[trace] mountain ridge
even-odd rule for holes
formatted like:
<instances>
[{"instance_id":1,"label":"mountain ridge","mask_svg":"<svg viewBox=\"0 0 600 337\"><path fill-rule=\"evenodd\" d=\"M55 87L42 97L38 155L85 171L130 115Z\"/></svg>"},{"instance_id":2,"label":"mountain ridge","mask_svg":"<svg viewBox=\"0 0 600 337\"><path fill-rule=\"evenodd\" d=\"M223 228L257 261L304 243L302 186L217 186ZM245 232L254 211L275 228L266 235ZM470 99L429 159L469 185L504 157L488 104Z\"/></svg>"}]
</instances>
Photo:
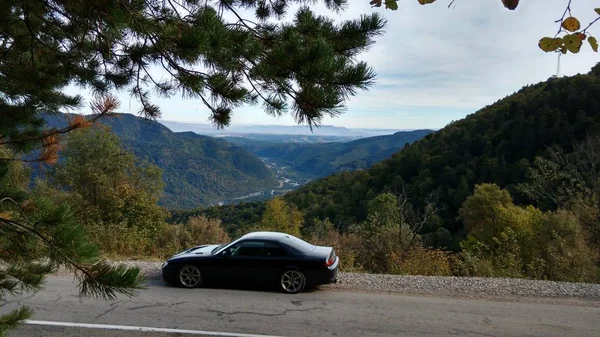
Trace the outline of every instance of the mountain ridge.
<instances>
[{"instance_id":1,"label":"mountain ridge","mask_svg":"<svg viewBox=\"0 0 600 337\"><path fill-rule=\"evenodd\" d=\"M278 183L272 171L258 158L248 151L222 139L190 133L180 134L172 131L167 127L157 122L125 113L120 113L112 117L101 118L100 123L109 127L120 139L124 147L131 151L140 159L146 159L163 169L163 179L166 185L163 198L159 202L166 207L183 209L214 205L225 199L237 197L260 190L276 186ZM60 127L66 125L65 115L61 116L47 116L46 120L49 126Z\"/></svg>"},{"instance_id":2,"label":"mountain ridge","mask_svg":"<svg viewBox=\"0 0 600 337\"><path fill-rule=\"evenodd\" d=\"M286 165L290 165L295 170L301 173L319 177L343 170L365 169L377 162L382 160L401 150L403 146L418 140L433 132L433 130L425 129L410 131L400 131L393 134L368 137L346 142L306 143L277 143L266 141L234 137L223 137L227 140L248 150L258 156L282 162Z\"/></svg>"},{"instance_id":3,"label":"mountain ridge","mask_svg":"<svg viewBox=\"0 0 600 337\"><path fill-rule=\"evenodd\" d=\"M350 128L342 126L328 125L323 125L316 127L311 131L308 126L302 125L232 125L224 129L216 129L210 124L170 121L172 120L160 120L159 122L175 132L190 131L204 135L213 135L217 136L259 134L284 135L291 135L313 137L340 137L357 138L368 137L376 135L388 135L400 131L412 131L414 130L367 128Z\"/></svg>"}]
</instances>

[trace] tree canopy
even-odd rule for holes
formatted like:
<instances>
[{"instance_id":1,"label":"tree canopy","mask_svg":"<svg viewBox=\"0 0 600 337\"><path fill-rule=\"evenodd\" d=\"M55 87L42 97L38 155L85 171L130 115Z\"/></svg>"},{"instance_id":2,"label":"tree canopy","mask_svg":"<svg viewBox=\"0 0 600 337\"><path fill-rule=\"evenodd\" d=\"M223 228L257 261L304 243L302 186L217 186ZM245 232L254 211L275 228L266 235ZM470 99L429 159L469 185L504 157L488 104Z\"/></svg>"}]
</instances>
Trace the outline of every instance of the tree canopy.
<instances>
[{"instance_id":1,"label":"tree canopy","mask_svg":"<svg viewBox=\"0 0 600 337\"><path fill-rule=\"evenodd\" d=\"M290 20L283 20L292 5L303 4L300 0L259 1L255 0L186 1L140 0L63 1L44 0L6 1L0 8L2 18L0 48L2 56L0 90L5 95L0 100L0 106L11 123L39 125L39 120L31 116L32 111L46 110L51 112L80 107L82 97L69 95L59 90L72 83L104 96L116 90L130 92L142 105L141 114L152 118L160 115L160 108L151 102L152 89L160 96L170 97L178 93L198 100L210 110L212 122L221 127L228 125L234 108L244 104L260 103L268 114L279 115L291 111L298 123L319 124L324 116L336 116L343 111L345 100L360 89L367 89L373 82L376 73L364 62L356 60L356 56L368 48L383 31L386 22L376 13L338 23L314 12L307 6L301 5ZM347 0L323 0L331 11L341 11L347 6ZM249 11L254 18L247 18Z\"/></svg>"}]
</instances>

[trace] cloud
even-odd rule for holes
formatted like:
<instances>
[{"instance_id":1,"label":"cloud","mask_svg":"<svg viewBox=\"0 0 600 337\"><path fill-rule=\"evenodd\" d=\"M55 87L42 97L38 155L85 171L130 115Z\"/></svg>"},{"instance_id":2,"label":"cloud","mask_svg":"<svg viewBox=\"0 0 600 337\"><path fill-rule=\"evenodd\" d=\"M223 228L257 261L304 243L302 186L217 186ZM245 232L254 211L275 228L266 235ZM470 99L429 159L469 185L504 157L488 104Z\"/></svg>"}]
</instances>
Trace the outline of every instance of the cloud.
<instances>
[{"instance_id":1,"label":"cloud","mask_svg":"<svg viewBox=\"0 0 600 337\"><path fill-rule=\"evenodd\" d=\"M325 118L325 123L345 126L366 125L374 127L426 127L428 122L433 127L439 127L475 111L518 90L523 86L545 80L555 74L557 63L557 54L541 52L536 43L543 36L553 36L559 27L554 21L562 16L567 0L522 1L515 11L506 10L500 0L456 0L453 8L446 7L450 0L439 0L433 4L422 6L415 0L400 0L398 11L370 7L368 0L351 0L347 10L339 14L330 13L323 4L311 5L314 11L331 17L337 21L357 18L361 15L379 11L388 21L385 34L377 39L376 44L358 58L370 64L378 74L376 84L367 91L361 91L347 103L347 113L335 119ZM204 123L209 114L200 102L181 99L177 96L167 99L155 100L163 110L165 119ZM561 57L561 76L588 72L598 61L598 55L585 43L579 55L568 54ZM236 110L232 123L274 124L294 124L290 116L276 119L263 113L258 107L244 107ZM571 4L572 13L585 25L598 16L592 9L599 6L592 0L580 0ZM600 26L591 28L591 33L600 35ZM293 16L293 9L287 17Z\"/></svg>"},{"instance_id":2,"label":"cloud","mask_svg":"<svg viewBox=\"0 0 600 337\"><path fill-rule=\"evenodd\" d=\"M442 1L422 7L415 1L400 1L400 9L395 12L388 11L384 13L389 23L385 36L378 40L376 46L361 57L378 71L379 79L370 91L353 98L348 105L350 115L353 109L384 108L403 111L403 107L428 107L454 110L461 107L465 115L516 91L523 86L545 80L556 73L557 55L553 53L543 53L536 44L540 37L554 34L559 26L553 22L561 16L567 2L562 0L538 1L523 1L516 11L507 11L498 0L474 1L457 0L456 9L448 9ZM587 72L598 61L598 55L585 45L578 55L569 54L561 57L561 76ZM596 4L591 1L579 1L576 8L572 5L573 15L579 16L583 24L597 17L593 10ZM448 122L455 116L452 112L445 116L437 116ZM406 116L398 116L398 123L406 123ZM428 113L420 109L419 114Z\"/></svg>"}]
</instances>

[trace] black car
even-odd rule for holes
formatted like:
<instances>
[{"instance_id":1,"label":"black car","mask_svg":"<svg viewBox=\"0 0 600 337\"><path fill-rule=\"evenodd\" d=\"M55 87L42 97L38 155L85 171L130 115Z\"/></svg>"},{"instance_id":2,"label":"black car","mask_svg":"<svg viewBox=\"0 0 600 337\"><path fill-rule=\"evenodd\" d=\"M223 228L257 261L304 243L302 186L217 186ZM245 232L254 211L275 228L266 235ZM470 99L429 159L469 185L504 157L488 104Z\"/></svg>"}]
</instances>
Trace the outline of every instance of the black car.
<instances>
[{"instance_id":1,"label":"black car","mask_svg":"<svg viewBox=\"0 0 600 337\"><path fill-rule=\"evenodd\" d=\"M189 288L194 288L206 283L210 283L253 282L277 284L285 293L298 293L306 287L337 282L337 273L340 261L332 247L316 246L289 234L274 232L254 232L245 235L230 243L221 245L203 245L194 247L179 253L169 258L162 266L162 277L165 282Z\"/></svg>"}]
</instances>

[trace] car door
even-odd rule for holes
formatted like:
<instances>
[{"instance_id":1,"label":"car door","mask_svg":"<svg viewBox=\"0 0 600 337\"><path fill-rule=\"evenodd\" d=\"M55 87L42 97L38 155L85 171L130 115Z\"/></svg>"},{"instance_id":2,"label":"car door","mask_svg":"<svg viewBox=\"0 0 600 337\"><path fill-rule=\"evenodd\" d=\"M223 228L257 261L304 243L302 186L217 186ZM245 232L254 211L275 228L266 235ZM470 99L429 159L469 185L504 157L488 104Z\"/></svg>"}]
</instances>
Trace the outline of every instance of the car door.
<instances>
[{"instance_id":1,"label":"car door","mask_svg":"<svg viewBox=\"0 0 600 337\"><path fill-rule=\"evenodd\" d=\"M257 270L260 265L264 243L262 241L254 240L243 240L228 248L224 253L223 268L221 271L221 278L227 281L234 281L238 280L251 281L255 281Z\"/></svg>"},{"instance_id":2,"label":"car door","mask_svg":"<svg viewBox=\"0 0 600 337\"><path fill-rule=\"evenodd\" d=\"M291 257L287 251L281 245L276 242L270 241L265 241L262 253L262 261L260 266L257 271L257 280L261 282L277 282L279 278L279 274L285 266L286 267Z\"/></svg>"}]
</instances>

